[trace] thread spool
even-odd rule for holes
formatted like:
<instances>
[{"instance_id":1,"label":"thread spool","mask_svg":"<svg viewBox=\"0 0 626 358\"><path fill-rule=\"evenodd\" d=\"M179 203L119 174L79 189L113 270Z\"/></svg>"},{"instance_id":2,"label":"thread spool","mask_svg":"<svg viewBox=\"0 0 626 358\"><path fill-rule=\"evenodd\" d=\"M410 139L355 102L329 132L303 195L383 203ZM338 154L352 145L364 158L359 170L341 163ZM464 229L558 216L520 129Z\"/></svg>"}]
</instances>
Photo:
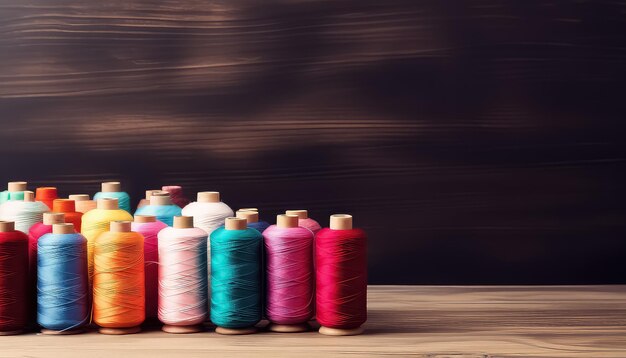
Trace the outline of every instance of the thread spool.
<instances>
[{"instance_id":1,"label":"thread spool","mask_svg":"<svg viewBox=\"0 0 626 358\"><path fill-rule=\"evenodd\" d=\"M172 203L169 193L160 191L161 192L153 192L150 198L150 204L137 209L134 215L151 215L156 216L157 220L161 221L169 226L173 226L173 220L175 216L180 216L182 211L180 207Z\"/></svg>"},{"instance_id":2,"label":"thread spool","mask_svg":"<svg viewBox=\"0 0 626 358\"><path fill-rule=\"evenodd\" d=\"M127 212L118 208L118 203L117 199L109 198L103 198L98 200L96 209L90 210L82 216L81 232L87 240L88 254L88 262L90 282L93 276L93 247L95 239L101 234L109 230L110 223L116 221L132 221L133 219L131 215Z\"/></svg>"},{"instance_id":3,"label":"thread spool","mask_svg":"<svg viewBox=\"0 0 626 358\"><path fill-rule=\"evenodd\" d=\"M12 200L6 202L0 206L0 220L15 222L15 229L28 234L30 228L35 224L43 221L43 213L50 210L45 203L34 201L34 193L30 191L23 192L24 197L24 201Z\"/></svg>"},{"instance_id":4,"label":"thread spool","mask_svg":"<svg viewBox=\"0 0 626 358\"><path fill-rule=\"evenodd\" d=\"M81 226L83 213L76 211L76 201L69 199L54 199L52 206L52 211L58 213L64 213L65 222L73 224L76 231L79 232L81 231Z\"/></svg>"},{"instance_id":5,"label":"thread spool","mask_svg":"<svg viewBox=\"0 0 626 358\"><path fill-rule=\"evenodd\" d=\"M28 281L27 277L28 271L28 238L23 232L15 230L13 222L4 221L0 221L0 332L0 336L20 334L26 328L28 315L27 307L28 303L28 289L27 285Z\"/></svg>"},{"instance_id":6,"label":"thread spool","mask_svg":"<svg viewBox=\"0 0 626 358\"><path fill-rule=\"evenodd\" d=\"M57 191L57 187L37 187L35 194L35 200L42 202L47 205L50 210L54 209L53 208L53 201L58 198Z\"/></svg>"},{"instance_id":7,"label":"thread spool","mask_svg":"<svg viewBox=\"0 0 626 358\"><path fill-rule=\"evenodd\" d=\"M145 319L145 312L144 249L144 238L140 233L131 232L131 221L115 221L110 223L110 230L99 235L94 243L93 310L93 320L100 327L99 332L103 334L118 335L138 333L141 329L140 325Z\"/></svg>"},{"instance_id":8,"label":"thread spool","mask_svg":"<svg viewBox=\"0 0 626 358\"><path fill-rule=\"evenodd\" d=\"M308 211L300 209L301 210L286 210L286 215L294 215L298 216L298 225L302 227L306 228L310 230L315 234L321 229L321 225L317 221L312 219L308 217Z\"/></svg>"},{"instance_id":9,"label":"thread spool","mask_svg":"<svg viewBox=\"0 0 626 358\"><path fill-rule=\"evenodd\" d=\"M150 190L146 190L145 193L145 197L140 200L137 206L137 210L140 208L150 204L150 198L154 192L158 192L161 190L156 189L152 189Z\"/></svg>"},{"instance_id":10,"label":"thread spool","mask_svg":"<svg viewBox=\"0 0 626 358\"><path fill-rule=\"evenodd\" d=\"M321 326L319 333L327 335L354 335L363 333L362 325L367 320L367 259L366 255L367 239L364 231L352 228L352 216L345 214L336 214L330 216L330 228L325 228L319 231L315 237L316 296L316 317ZM349 285L342 283L350 281Z\"/></svg>"},{"instance_id":11,"label":"thread spool","mask_svg":"<svg viewBox=\"0 0 626 358\"><path fill-rule=\"evenodd\" d=\"M307 322L313 317L314 291L313 246L314 237L311 230L298 226L298 216L292 215L277 215L277 225L272 225L265 230L263 234L265 251L266 283L266 294L265 315L270 322L269 330L276 332L303 332L309 329Z\"/></svg>"},{"instance_id":12,"label":"thread spool","mask_svg":"<svg viewBox=\"0 0 626 358\"><path fill-rule=\"evenodd\" d=\"M202 229L210 236L213 231L222 225L223 225L225 218L234 216L232 209L227 205L220 201L220 196L219 192L210 192L199 192L197 195L197 201L189 204L183 208L181 214L184 216L192 216L194 219L194 223L195 227Z\"/></svg>"},{"instance_id":13,"label":"thread spool","mask_svg":"<svg viewBox=\"0 0 626 358\"><path fill-rule=\"evenodd\" d=\"M40 331L44 334L55 335L65 335L83 333L82 327L89 321L90 312L89 305L89 291L87 265L87 241L81 234L76 233L74 225L70 223L54 223L52 227L52 232L41 237L38 243L38 279L37 283L38 293L38 323L44 328Z\"/></svg>"},{"instance_id":14,"label":"thread spool","mask_svg":"<svg viewBox=\"0 0 626 358\"><path fill-rule=\"evenodd\" d=\"M193 218L185 216L175 216L173 227L164 229L158 234L159 244L159 318L164 324L162 331L176 334L201 332L203 328L202 324L208 317L207 243L208 238L206 233L201 229L193 227Z\"/></svg>"},{"instance_id":15,"label":"thread spool","mask_svg":"<svg viewBox=\"0 0 626 358\"><path fill-rule=\"evenodd\" d=\"M117 199L118 203L119 209L127 211L129 213L131 212L130 199L129 195L125 192L122 191L120 182L105 182L101 184L101 191L94 195L94 200L105 198L110 198Z\"/></svg>"},{"instance_id":16,"label":"thread spool","mask_svg":"<svg viewBox=\"0 0 626 358\"><path fill-rule=\"evenodd\" d=\"M173 185L162 186L162 191L169 193L173 203L178 206L182 208L189 204L190 200L185 196L183 190L181 186Z\"/></svg>"},{"instance_id":17,"label":"thread spool","mask_svg":"<svg viewBox=\"0 0 626 358\"><path fill-rule=\"evenodd\" d=\"M136 215L131 226L131 230L142 234L144 238L144 259L145 263L144 267L145 287L146 298L145 302L146 308L146 319L156 319L158 316L158 267L159 258L158 251L158 233L163 229L169 227L164 223L157 220L155 216L145 215Z\"/></svg>"},{"instance_id":18,"label":"thread spool","mask_svg":"<svg viewBox=\"0 0 626 358\"><path fill-rule=\"evenodd\" d=\"M258 230L261 234L271 225L264 221L259 221L259 212L251 210L241 210L241 209L236 212L236 217L246 219L248 228L252 228Z\"/></svg>"},{"instance_id":19,"label":"thread spool","mask_svg":"<svg viewBox=\"0 0 626 358\"><path fill-rule=\"evenodd\" d=\"M43 213L43 222L34 224L29 230L28 234L29 260L29 270L28 274L29 280L29 296L30 300L29 313L30 322L36 322L37 318L37 254L38 240L44 235L52 233L53 225L59 223L64 223L64 213Z\"/></svg>"},{"instance_id":20,"label":"thread spool","mask_svg":"<svg viewBox=\"0 0 626 358\"><path fill-rule=\"evenodd\" d=\"M24 196L23 197L23 192L27 190L27 182L23 181L18 181L14 182L9 182L7 186L7 190L0 192L0 205L10 200L23 200Z\"/></svg>"},{"instance_id":21,"label":"thread spool","mask_svg":"<svg viewBox=\"0 0 626 358\"><path fill-rule=\"evenodd\" d=\"M216 229L211 235L210 241L212 270L211 275L211 321L217 325L216 332L220 334L233 335L254 333L257 329L253 326L260 321L262 313L261 307L262 275L261 253L262 237L258 230L247 228L246 219L230 217L225 219L224 227Z\"/></svg>"},{"instance_id":22,"label":"thread spool","mask_svg":"<svg viewBox=\"0 0 626 358\"><path fill-rule=\"evenodd\" d=\"M73 194L68 197L69 200L74 200L75 204L75 208L76 212L85 213L96 208L97 205L95 200L90 200L90 196L87 194Z\"/></svg>"}]
</instances>

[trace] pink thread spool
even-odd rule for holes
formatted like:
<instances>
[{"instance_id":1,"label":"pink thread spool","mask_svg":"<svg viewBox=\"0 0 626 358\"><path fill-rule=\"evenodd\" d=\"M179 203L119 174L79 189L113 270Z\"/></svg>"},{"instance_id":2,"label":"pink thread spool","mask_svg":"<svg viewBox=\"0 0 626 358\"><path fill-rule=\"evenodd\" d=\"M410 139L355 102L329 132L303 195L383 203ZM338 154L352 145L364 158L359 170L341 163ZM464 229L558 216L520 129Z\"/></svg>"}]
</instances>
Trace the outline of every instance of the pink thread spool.
<instances>
[{"instance_id":1,"label":"pink thread spool","mask_svg":"<svg viewBox=\"0 0 626 358\"><path fill-rule=\"evenodd\" d=\"M311 230L298 226L298 217L294 215L277 215L277 225L271 225L263 233L266 257L266 305L265 312L266 316L271 323L269 329L276 332L301 332L306 331L310 328L307 323L313 316L314 299L313 234Z\"/></svg>"},{"instance_id":2,"label":"pink thread spool","mask_svg":"<svg viewBox=\"0 0 626 358\"><path fill-rule=\"evenodd\" d=\"M158 315L160 321L164 323L162 330L168 333L180 334L201 332L203 328L202 324L208 317L208 303L207 250L208 236L206 232L193 226L193 217L187 216L174 216L173 227L164 228L158 235L159 239L159 292Z\"/></svg>"},{"instance_id":3,"label":"pink thread spool","mask_svg":"<svg viewBox=\"0 0 626 358\"><path fill-rule=\"evenodd\" d=\"M131 231L141 233L144 237L145 282L146 298L146 319L156 319L158 311L158 264L159 260L158 251L158 233L163 229L169 227L164 223L157 220L155 216L145 215L136 215L131 225Z\"/></svg>"},{"instance_id":4,"label":"pink thread spool","mask_svg":"<svg viewBox=\"0 0 626 358\"><path fill-rule=\"evenodd\" d=\"M287 210L286 213L288 215L294 215L298 216L298 226L306 228L310 230L315 234L321 229L321 225L316 221L308 217L308 210Z\"/></svg>"}]
</instances>

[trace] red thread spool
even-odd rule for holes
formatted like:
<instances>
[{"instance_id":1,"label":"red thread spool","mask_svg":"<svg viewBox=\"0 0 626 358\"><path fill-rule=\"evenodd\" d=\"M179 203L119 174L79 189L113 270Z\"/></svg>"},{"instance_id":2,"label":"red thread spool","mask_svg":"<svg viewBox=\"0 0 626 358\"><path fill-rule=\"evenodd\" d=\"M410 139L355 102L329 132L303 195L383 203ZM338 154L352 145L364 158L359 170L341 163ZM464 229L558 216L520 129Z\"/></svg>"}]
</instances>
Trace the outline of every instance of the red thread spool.
<instances>
[{"instance_id":1,"label":"red thread spool","mask_svg":"<svg viewBox=\"0 0 626 358\"><path fill-rule=\"evenodd\" d=\"M28 313L27 309L28 301L28 237L22 232L14 230L14 222L0 221L0 335L9 335L21 333L26 328Z\"/></svg>"},{"instance_id":2,"label":"red thread spool","mask_svg":"<svg viewBox=\"0 0 626 358\"><path fill-rule=\"evenodd\" d=\"M53 203L54 199L58 198L57 192L57 188L55 187L37 187L36 190L35 196L35 200L38 201L45 203L52 211L53 208Z\"/></svg>"},{"instance_id":3,"label":"red thread spool","mask_svg":"<svg viewBox=\"0 0 626 358\"><path fill-rule=\"evenodd\" d=\"M316 289L316 317L321 326L319 332L328 335L355 335L363 332L361 325L367 320L367 241L365 231L352 228L352 216L343 214L331 215L330 222L330 228L324 228L315 235Z\"/></svg>"},{"instance_id":4,"label":"red thread spool","mask_svg":"<svg viewBox=\"0 0 626 358\"><path fill-rule=\"evenodd\" d=\"M43 222L34 224L29 230L28 235L28 256L29 268L28 272L29 282L29 296L31 303L29 307L29 320L36 323L37 319L37 246L39 238L46 234L53 233L53 224L64 223L64 213L43 213Z\"/></svg>"},{"instance_id":5,"label":"red thread spool","mask_svg":"<svg viewBox=\"0 0 626 358\"><path fill-rule=\"evenodd\" d=\"M65 222L73 224L76 232L81 232L81 227L82 217L83 213L76 211L75 201L68 199L55 199L53 202L53 207L52 211L58 213L64 213L65 217Z\"/></svg>"},{"instance_id":6,"label":"red thread spool","mask_svg":"<svg viewBox=\"0 0 626 358\"><path fill-rule=\"evenodd\" d=\"M184 195L183 190L181 186L169 185L171 186L164 186L162 187L162 191L169 193L171 198L171 201L175 204L182 208L189 204L190 200Z\"/></svg>"}]
</instances>

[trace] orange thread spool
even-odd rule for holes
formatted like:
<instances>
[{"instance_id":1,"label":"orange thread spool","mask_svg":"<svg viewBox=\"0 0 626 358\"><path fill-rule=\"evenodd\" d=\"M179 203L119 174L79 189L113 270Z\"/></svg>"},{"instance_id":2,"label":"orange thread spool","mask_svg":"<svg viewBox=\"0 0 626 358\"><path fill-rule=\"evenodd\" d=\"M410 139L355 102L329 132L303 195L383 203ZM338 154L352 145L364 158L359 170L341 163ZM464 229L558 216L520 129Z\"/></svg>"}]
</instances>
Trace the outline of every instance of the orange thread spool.
<instances>
[{"instance_id":1,"label":"orange thread spool","mask_svg":"<svg viewBox=\"0 0 626 358\"><path fill-rule=\"evenodd\" d=\"M94 242L93 311L93 321L101 327L99 331L104 334L128 334L140 332L140 325L145 319L145 291L144 268L144 237L139 233L130 231L131 227L130 221L115 221L110 223L110 230L99 235Z\"/></svg>"},{"instance_id":2,"label":"orange thread spool","mask_svg":"<svg viewBox=\"0 0 626 358\"><path fill-rule=\"evenodd\" d=\"M42 202L45 204L52 210L53 206L53 202L57 197L58 199L57 192L57 188L55 187L38 187L37 189L36 187L35 200L38 201Z\"/></svg>"},{"instance_id":3,"label":"orange thread spool","mask_svg":"<svg viewBox=\"0 0 626 358\"><path fill-rule=\"evenodd\" d=\"M75 201L68 199L55 199L53 202L52 212L64 213L66 223L70 223L74 225L76 232L80 232L81 230L82 213L76 212L75 205Z\"/></svg>"}]
</instances>

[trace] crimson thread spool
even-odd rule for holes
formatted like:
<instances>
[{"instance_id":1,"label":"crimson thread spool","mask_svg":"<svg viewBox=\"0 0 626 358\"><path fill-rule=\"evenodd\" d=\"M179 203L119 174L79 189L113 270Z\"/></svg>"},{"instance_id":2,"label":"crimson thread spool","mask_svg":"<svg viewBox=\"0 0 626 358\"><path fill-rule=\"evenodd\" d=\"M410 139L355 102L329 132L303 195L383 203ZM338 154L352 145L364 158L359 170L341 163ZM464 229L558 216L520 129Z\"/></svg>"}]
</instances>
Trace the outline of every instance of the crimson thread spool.
<instances>
[{"instance_id":1,"label":"crimson thread spool","mask_svg":"<svg viewBox=\"0 0 626 358\"><path fill-rule=\"evenodd\" d=\"M85 213L96 208L96 201L90 199L90 196L87 194L73 194L68 197L69 200L75 200L75 208L76 212Z\"/></svg>"},{"instance_id":2,"label":"crimson thread spool","mask_svg":"<svg viewBox=\"0 0 626 358\"><path fill-rule=\"evenodd\" d=\"M319 333L327 335L354 335L363 333L362 324L367 320L367 241L365 231L352 228L352 216L345 214L336 214L330 216L330 228L325 228L319 231L315 237L316 289L316 317L321 326Z\"/></svg>"},{"instance_id":3,"label":"crimson thread spool","mask_svg":"<svg viewBox=\"0 0 626 358\"><path fill-rule=\"evenodd\" d=\"M174 204L182 208L189 204L190 200L184 195L183 188L177 185L167 185L162 187L162 191L169 193Z\"/></svg>"},{"instance_id":4,"label":"crimson thread spool","mask_svg":"<svg viewBox=\"0 0 626 358\"><path fill-rule=\"evenodd\" d=\"M285 214L290 215L294 215L298 216L298 225L305 228L311 230L315 235L321 228L320 223L308 217L308 211L300 209L301 210L286 210Z\"/></svg>"},{"instance_id":5,"label":"crimson thread spool","mask_svg":"<svg viewBox=\"0 0 626 358\"><path fill-rule=\"evenodd\" d=\"M266 282L266 297L265 314L270 322L269 329L270 331L287 333L308 331L309 327L307 323L313 316L314 292L313 245L313 233L308 229L298 226L298 217L294 215L277 215L277 225L272 225L263 232L265 252Z\"/></svg>"},{"instance_id":6,"label":"crimson thread spool","mask_svg":"<svg viewBox=\"0 0 626 358\"><path fill-rule=\"evenodd\" d=\"M0 221L0 335L13 335L22 333L27 324L28 314L28 256L28 239L27 235L20 231L16 231L13 222L5 221Z\"/></svg>"},{"instance_id":7,"label":"crimson thread spool","mask_svg":"<svg viewBox=\"0 0 626 358\"><path fill-rule=\"evenodd\" d=\"M58 198L57 191L57 187L37 187L35 194L35 200L42 202L47 205L50 210L54 209L53 208L53 201Z\"/></svg>"},{"instance_id":8,"label":"crimson thread spool","mask_svg":"<svg viewBox=\"0 0 626 358\"><path fill-rule=\"evenodd\" d=\"M81 231L81 227L82 217L83 213L76 211L75 201L68 199L55 199L53 202L52 211L56 213L64 213L65 222L73 224L76 231L79 232Z\"/></svg>"},{"instance_id":9,"label":"crimson thread spool","mask_svg":"<svg viewBox=\"0 0 626 358\"><path fill-rule=\"evenodd\" d=\"M146 298L145 302L146 308L146 319L152 319L156 321L158 314L158 264L159 260L158 251L158 233L162 230L168 227L165 223L157 220L155 216L149 215L135 215L133 223L131 225L131 231L137 232L143 235L144 239L145 283L145 288Z\"/></svg>"},{"instance_id":10,"label":"crimson thread spool","mask_svg":"<svg viewBox=\"0 0 626 358\"><path fill-rule=\"evenodd\" d=\"M43 213L43 222L37 223L30 228L28 233L29 247L29 293L31 304L29 307L29 317L32 322L36 322L37 308L37 247L39 238L46 234L52 233L54 224L64 223L64 213Z\"/></svg>"},{"instance_id":11,"label":"crimson thread spool","mask_svg":"<svg viewBox=\"0 0 626 358\"><path fill-rule=\"evenodd\" d=\"M115 221L110 223L110 230L99 235L94 242L93 311L93 321L100 327L99 332L103 334L120 335L137 333L141 331L140 326L145 319L145 293L144 258L143 254L144 244L144 237L139 233L131 232L131 221Z\"/></svg>"}]
</instances>

